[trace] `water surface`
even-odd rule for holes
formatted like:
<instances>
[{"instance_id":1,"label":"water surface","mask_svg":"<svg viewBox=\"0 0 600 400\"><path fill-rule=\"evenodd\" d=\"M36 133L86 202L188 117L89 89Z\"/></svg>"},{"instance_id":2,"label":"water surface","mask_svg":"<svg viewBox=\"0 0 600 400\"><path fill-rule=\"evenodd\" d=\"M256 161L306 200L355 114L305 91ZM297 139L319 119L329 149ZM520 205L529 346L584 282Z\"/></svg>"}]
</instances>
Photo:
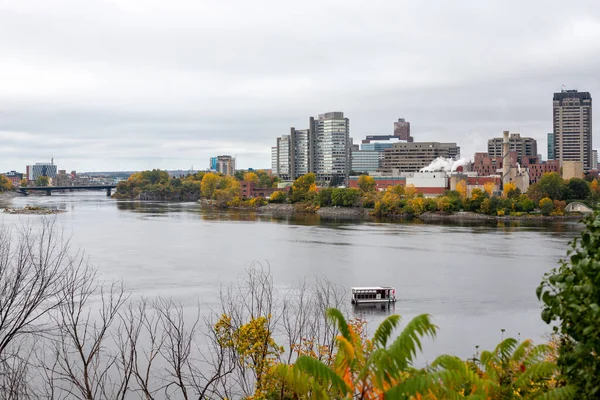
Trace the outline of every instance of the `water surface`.
<instances>
[{"instance_id":1,"label":"water surface","mask_svg":"<svg viewBox=\"0 0 600 400\"><path fill-rule=\"evenodd\" d=\"M110 199L100 192L80 192L47 196L20 197L7 202L16 207L31 205L59 208L67 212L55 216L61 228L72 236L74 245L85 250L104 279L124 279L129 289L146 296L169 296L193 305L199 300L205 310L216 307L219 288L232 283L254 261L271 268L276 286L285 288L293 285L303 278L322 275L342 286L394 285L399 299L393 311L407 318L423 313L430 313L440 329L436 342L426 342L425 359L430 360L439 353L451 353L464 357L472 356L475 344L489 349L502 339L501 328L506 330L505 336L528 337L540 342L550 328L540 320L540 304L535 297L535 289L545 272L549 271L565 253L568 242L581 231L581 225L575 222L525 223L431 224L344 220L325 220L314 215L296 217L260 215L248 212L219 212L204 210L194 203L154 203L120 202ZM360 310L361 314L374 324L387 314L371 309ZM0 220L15 225L22 219L39 218L0 214Z\"/></svg>"}]
</instances>

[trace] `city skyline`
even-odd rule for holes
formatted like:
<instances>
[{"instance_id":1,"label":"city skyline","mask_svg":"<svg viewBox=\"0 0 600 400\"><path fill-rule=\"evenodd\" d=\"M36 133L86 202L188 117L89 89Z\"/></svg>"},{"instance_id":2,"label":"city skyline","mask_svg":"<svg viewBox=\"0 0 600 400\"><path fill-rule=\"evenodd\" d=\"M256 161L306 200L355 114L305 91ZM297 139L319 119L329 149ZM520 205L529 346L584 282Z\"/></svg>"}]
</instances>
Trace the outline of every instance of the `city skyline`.
<instances>
[{"instance_id":1,"label":"city skyline","mask_svg":"<svg viewBox=\"0 0 600 400\"><path fill-rule=\"evenodd\" d=\"M477 151L486 151L487 140L506 130L536 139L544 158L548 132L552 132L552 94L566 88L600 94L600 82L596 72L600 66L600 6L592 2L535 2L519 5L519 14L509 2L446 4L378 4L354 6L345 2L310 3L294 9L276 2L251 6L242 2L229 5L240 11L232 14L221 4L174 1L167 5L154 1L146 8L124 1L117 6L91 0L86 4L65 0L53 8L40 1L3 3L0 7L0 48L2 52L0 106L0 171L23 170L25 165L54 158L69 170L93 171L202 168L213 154L236 155L238 168L270 168L273 139L287 133L291 125L304 129L306 116L337 109L352 121L350 135L356 144L367 135L392 135L394 121L401 117L411 122L411 135L420 141L456 142L468 159ZM593 144L600 144L599 129L593 126ZM568 59L585 59L584 63L564 62Z\"/></svg>"}]
</instances>

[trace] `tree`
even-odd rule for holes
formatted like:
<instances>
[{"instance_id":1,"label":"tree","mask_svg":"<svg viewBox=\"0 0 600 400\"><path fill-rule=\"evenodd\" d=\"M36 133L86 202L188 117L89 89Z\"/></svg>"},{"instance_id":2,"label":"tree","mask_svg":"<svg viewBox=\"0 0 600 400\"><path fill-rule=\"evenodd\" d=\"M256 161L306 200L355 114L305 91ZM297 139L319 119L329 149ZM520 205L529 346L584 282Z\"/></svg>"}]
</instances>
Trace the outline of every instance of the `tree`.
<instances>
[{"instance_id":1,"label":"tree","mask_svg":"<svg viewBox=\"0 0 600 400\"><path fill-rule=\"evenodd\" d=\"M234 174L234 178L235 178L240 181L244 180L244 176L246 171L242 170L236 170Z\"/></svg>"},{"instance_id":2,"label":"tree","mask_svg":"<svg viewBox=\"0 0 600 400\"><path fill-rule=\"evenodd\" d=\"M0 392L3 398L11 398L7 393L13 393L14 398L23 398L29 384L27 379L28 359L38 343L53 330L52 313L67 302L62 291L67 287L84 285L88 268L81 254L71 252L68 240L64 240L56 229L53 221L43 220L40 227L24 224L13 230L0 226L0 322Z\"/></svg>"},{"instance_id":3,"label":"tree","mask_svg":"<svg viewBox=\"0 0 600 400\"><path fill-rule=\"evenodd\" d=\"M12 190L13 186L11 181L3 175L0 175L0 192L10 190Z\"/></svg>"},{"instance_id":4,"label":"tree","mask_svg":"<svg viewBox=\"0 0 600 400\"><path fill-rule=\"evenodd\" d=\"M39 187L44 187L49 185L49 177L45 176L38 176L35 180L35 185Z\"/></svg>"},{"instance_id":5,"label":"tree","mask_svg":"<svg viewBox=\"0 0 600 400\"><path fill-rule=\"evenodd\" d=\"M308 173L297 178L292 185L291 194L290 199L292 203L304 201L306 200L306 197L312 185L316 183L316 177L314 173Z\"/></svg>"},{"instance_id":6,"label":"tree","mask_svg":"<svg viewBox=\"0 0 600 400\"><path fill-rule=\"evenodd\" d=\"M518 197L517 201L517 205L518 211L526 212L530 212L534 210L535 208L535 204L533 200L529 199L527 195L523 194L522 194Z\"/></svg>"},{"instance_id":7,"label":"tree","mask_svg":"<svg viewBox=\"0 0 600 400\"><path fill-rule=\"evenodd\" d=\"M369 193L374 191L376 187L376 182L374 178L368 175L361 175L357 180L358 187L365 193Z\"/></svg>"},{"instance_id":8,"label":"tree","mask_svg":"<svg viewBox=\"0 0 600 400\"><path fill-rule=\"evenodd\" d=\"M548 197L553 200L563 200L566 193L567 187L564 182L561 176L555 172L550 173L545 173L541 178L537 184L542 197Z\"/></svg>"},{"instance_id":9,"label":"tree","mask_svg":"<svg viewBox=\"0 0 600 400\"><path fill-rule=\"evenodd\" d=\"M587 199L590 194L591 190L590 191L590 186L586 180L579 178L573 178L569 180L567 185L569 189L569 193L571 196L571 200L578 200L583 201Z\"/></svg>"},{"instance_id":10,"label":"tree","mask_svg":"<svg viewBox=\"0 0 600 400\"><path fill-rule=\"evenodd\" d=\"M352 207L356 205L361 195L359 190L354 188L333 188L331 195L331 202L333 206L342 207Z\"/></svg>"},{"instance_id":11,"label":"tree","mask_svg":"<svg viewBox=\"0 0 600 400\"><path fill-rule=\"evenodd\" d=\"M258 186L259 182L259 178L257 174L253 172L246 172L248 173L244 173L243 178L244 181L251 182Z\"/></svg>"},{"instance_id":12,"label":"tree","mask_svg":"<svg viewBox=\"0 0 600 400\"><path fill-rule=\"evenodd\" d=\"M548 197L544 197L546 198L541 199L539 203L539 207L542 214L546 216L550 215L550 214L554 209L554 204L552 200Z\"/></svg>"},{"instance_id":13,"label":"tree","mask_svg":"<svg viewBox=\"0 0 600 400\"><path fill-rule=\"evenodd\" d=\"M465 179L461 180L456 184L456 190L460 195L462 199L466 198L467 194L467 185Z\"/></svg>"},{"instance_id":14,"label":"tree","mask_svg":"<svg viewBox=\"0 0 600 400\"><path fill-rule=\"evenodd\" d=\"M268 188L272 187L273 183L271 177L263 171L263 172L264 173L259 175L259 180L258 187L263 188Z\"/></svg>"},{"instance_id":15,"label":"tree","mask_svg":"<svg viewBox=\"0 0 600 400\"><path fill-rule=\"evenodd\" d=\"M219 181L219 175L212 173L207 173L202 177L201 188L202 196L209 199L212 198L214 193L217 188Z\"/></svg>"},{"instance_id":16,"label":"tree","mask_svg":"<svg viewBox=\"0 0 600 400\"><path fill-rule=\"evenodd\" d=\"M281 203L285 202L286 198L287 197L285 192L281 191L276 191L272 193L269 199L270 202L273 203Z\"/></svg>"},{"instance_id":17,"label":"tree","mask_svg":"<svg viewBox=\"0 0 600 400\"><path fill-rule=\"evenodd\" d=\"M566 259L562 260L557 268L546 274L536 293L538 297L543 303L542 319L548 324L558 321L553 330L561 335L561 345L559 350L558 365L570 384L576 387L578 399L588 399L597 398L600 394L600 337L597 330L600 325L600 276L599 272L600 260L600 210L596 211L584 220L585 228L580 237L573 240Z\"/></svg>"},{"instance_id":18,"label":"tree","mask_svg":"<svg viewBox=\"0 0 600 400\"><path fill-rule=\"evenodd\" d=\"M484 184L484 191L491 197L493 194L495 184L492 182L489 181Z\"/></svg>"},{"instance_id":19,"label":"tree","mask_svg":"<svg viewBox=\"0 0 600 400\"><path fill-rule=\"evenodd\" d=\"M421 339L426 336L435 337L437 327L432 324L428 315L421 315L412 319L396 339L388 346L392 332L400 324L400 315L391 315L381 323L370 340L365 337L362 323L348 323L338 309L328 309L327 315L332 323L337 324L340 334L336 339L336 353L332 366L308 356L299 356L293 366L281 364L276 368L279 374L300 398L362 398L367 399L386 398L407 398L421 391L427 393L434 381L423 377L424 373L414 374L415 370L411 366L417 353L421 348Z\"/></svg>"},{"instance_id":20,"label":"tree","mask_svg":"<svg viewBox=\"0 0 600 400\"><path fill-rule=\"evenodd\" d=\"M29 182L27 178L24 178L20 180L20 182L19 186L22 187L27 187Z\"/></svg>"},{"instance_id":21,"label":"tree","mask_svg":"<svg viewBox=\"0 0 600 400\"><path fill-rule=\"evenodd\" d=\"M329 188L323 188L318 192L317 199L318 204L320 207L324 207L331 206L332 204L332 198L333 190L335 189Z\"/></svg>"}]
</instances>

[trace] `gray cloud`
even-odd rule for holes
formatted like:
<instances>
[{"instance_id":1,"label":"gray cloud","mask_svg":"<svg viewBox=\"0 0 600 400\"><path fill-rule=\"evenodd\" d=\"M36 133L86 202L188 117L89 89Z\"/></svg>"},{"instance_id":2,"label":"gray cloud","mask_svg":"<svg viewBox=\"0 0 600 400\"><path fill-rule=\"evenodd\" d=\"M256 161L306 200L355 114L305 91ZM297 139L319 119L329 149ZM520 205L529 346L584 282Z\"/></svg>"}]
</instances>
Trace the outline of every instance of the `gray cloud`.
<instances>
[{"instance_id":1,"label":"gray cloud","mask_svg":"<svg viewBox=\"0 0 600 400\"><path fill-rule=\"evenodd\" d=\"M237 154L240 167L270 167L269 149L277 136L288 131L290 126L306 128L309 116L332 110L343 110L351 120L351 135L358 141L369 133L391 134L393 121L402 116L409 120L417 140L457 141L467 157L477 150L485 150L487 139L507 129L537 138L539 151L545 155L546 133L552 129L551 112L552 93L564 85L600 94L600 4L594 1L563 2L559 1L454 1L307 1L293 5L274 1L122 1L28 0L17 2L0 2L0 170L23 170L26 163L49 159L53 155L61 168L83 170L207 167L209 156L224 153ZM594 143L600 140L595 128Z\"/></svg>"}]
</instances>

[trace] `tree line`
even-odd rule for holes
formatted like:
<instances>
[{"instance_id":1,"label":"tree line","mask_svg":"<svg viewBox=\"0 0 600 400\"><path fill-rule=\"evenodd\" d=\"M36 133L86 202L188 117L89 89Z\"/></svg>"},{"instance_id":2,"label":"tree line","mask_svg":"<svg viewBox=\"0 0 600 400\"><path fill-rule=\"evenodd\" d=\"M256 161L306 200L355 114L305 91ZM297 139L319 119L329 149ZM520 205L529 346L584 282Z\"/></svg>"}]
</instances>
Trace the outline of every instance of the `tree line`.
<instances>
[{"instance_id":1,"label":"tree line","mask_svg":"<svg viewBox=\"0 0 600 400\"><path fill-rule=\"evenodd\" d=\"M120 199L132 199L174 201L195 201L201 198L213 200L220 205L225 205L233 200L237 201L241 194L240 185L241 180L252 182L259 188L266 188L276 186L279 178L271 176L264 171L245 172L237 171L234 176L226 176L220 173L200 172L182 177L170 177L166 171L156 169L148 171L144 171L132 174L127 180L118 183L113 197Z\"/></svg>"},{"instance_id":2,"label":"tree line","mask_svg":"<svg viewBox=\"0 0 600 400\"><path fill-rule=\"evenodd\" d=\"M498 216L509 215L518 216L538 210L542 215L564 215L567 203L579 201L593 208L597 205L600 198L600 187L598 179L588 180L574 178L564 181L558 173L548 173L543 175L539 182L532 184L526 193L521 193L514 183L505 184L502 193L494 193L494 183L488 182L481 188L475 188L468 193L465 179L457 183L455 190L448 190L444 193L435 197L426 197L412 185L400 185L390 186L382 191L377 191L375 178L362 174L357 180L357 188L317 188L315 174L310 173L300 177L294 181L289 192L276 192L270 197L270 202L281 203L287 202L300 205L303 209L313 211L326 206L351 207L364 207L372 210L372 214L378 216L409 215L419 215L425 212L442 212L447 213L466 211Z\"/></svg>"}]
</instances>

